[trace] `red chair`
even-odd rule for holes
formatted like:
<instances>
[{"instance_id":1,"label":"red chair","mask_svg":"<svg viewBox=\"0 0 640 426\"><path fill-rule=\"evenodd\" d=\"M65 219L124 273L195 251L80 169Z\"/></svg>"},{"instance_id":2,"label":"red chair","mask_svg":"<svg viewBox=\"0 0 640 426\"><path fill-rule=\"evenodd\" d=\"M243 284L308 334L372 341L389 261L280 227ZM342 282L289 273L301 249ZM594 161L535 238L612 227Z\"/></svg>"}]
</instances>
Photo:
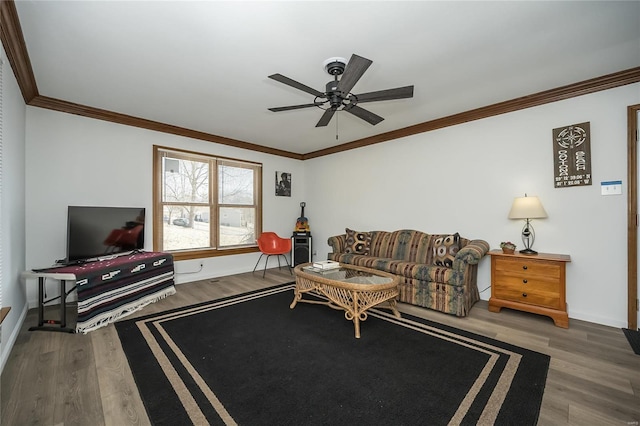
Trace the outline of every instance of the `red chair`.
<instances>
[{"instance_id":1,"label":"red chair","mask_svg":"<svg viewBox=\"0 0 640 426\"><path fill-rule=\"evenodd\" d=\"M267 255L267 256L263 273L263 279L265 276L269 257L274 255L278 256L279 270L281 267L280 260L280 256L283 256L291 274L292 274L290 264L287 259L286 254L291 252L291 240L287 238L282 238L273 232L263 232L257 240L257 243L261 253L260 257L254 268L254 273L263 255Z\"/></svg>"}]
</instances>

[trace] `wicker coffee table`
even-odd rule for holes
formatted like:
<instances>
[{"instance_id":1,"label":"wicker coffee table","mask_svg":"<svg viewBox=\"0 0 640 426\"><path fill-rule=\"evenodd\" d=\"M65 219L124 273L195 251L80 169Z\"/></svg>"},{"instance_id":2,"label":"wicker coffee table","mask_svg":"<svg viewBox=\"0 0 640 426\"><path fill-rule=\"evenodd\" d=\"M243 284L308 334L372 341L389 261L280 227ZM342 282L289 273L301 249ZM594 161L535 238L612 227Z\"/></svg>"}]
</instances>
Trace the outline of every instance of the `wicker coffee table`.
<instances>
[{"instance_id":1,"label":"wicker coffee table","mask_svg":"<svg viewBox=\"0 0 640 426\"><path fill-rule=\"evenodd\" d=\"M355 329L355 337L360 339L360 322L367 319L367 310L382 303L387 302L389 308L397 318L401 317L396 307L396 299L398 295L398 288L399 278L392 274L358 266L342 264L340 268L319 272L312 270L311 263L295 266L296 283L294 294L294 299L290 306L292 310L298 302L326 305L332 308L345 311L345 319L353 321ZM326 296L328 301L311 300L302 298L303 294L313 292Z\"/></svg>"}]
</instances>

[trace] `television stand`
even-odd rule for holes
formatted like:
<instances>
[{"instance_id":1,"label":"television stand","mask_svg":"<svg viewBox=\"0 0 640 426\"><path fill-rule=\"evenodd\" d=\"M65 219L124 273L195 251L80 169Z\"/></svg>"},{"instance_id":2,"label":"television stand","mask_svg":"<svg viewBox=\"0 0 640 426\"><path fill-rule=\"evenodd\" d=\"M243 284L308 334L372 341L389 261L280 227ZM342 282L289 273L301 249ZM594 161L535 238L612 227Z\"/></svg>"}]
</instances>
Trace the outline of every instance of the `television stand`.
<instances>
[{"instance_id":1,"label":"television stand","mask_svg":"<svg viewBox=\"0 0 640 426\"><path fill-rule=\"evenodd\" d=\"M28 330L58 331L83 334L104 326L168 296L175 294L173 257L170 253L150 252L132 252L125 254L104 256L93 261L75 265L62 267L56 266L43 270L22 272L22 279L38 278L38 324ZM77 316L75 329L67 327L66 320L67 296L76 289L77 292ZM44 287L46 277L60 281L60 296L44 300ZM44 306L60 297L60 320L49 320L44 318ZM66 281L74 281L75 285L70 291L66 290Z\"/></svg>"},{"instance_id":2,"label":"television stand","mask_svg":"<svg viewBox=\"0 0 640 426\"><path fill-rule=\"evenodd\" d=\"M38 330L64 332L71 333L75 333L75 329L66 326L66 300L68 296L75 288L75 286L70 290L66 292L66 282L70 280L76 281L75 274L65 273L27 271L26 271L22 274L24 278L38 278L38 321L37 326L33 326L28 329L30 331ZM44 299L44 287L46 278L51 278L59 281L60 287L60 296L55 297L47 300ZM44 318L44 309L46 304L60 298L60 315L58 320Z\"/></svg>"}]
</instances>

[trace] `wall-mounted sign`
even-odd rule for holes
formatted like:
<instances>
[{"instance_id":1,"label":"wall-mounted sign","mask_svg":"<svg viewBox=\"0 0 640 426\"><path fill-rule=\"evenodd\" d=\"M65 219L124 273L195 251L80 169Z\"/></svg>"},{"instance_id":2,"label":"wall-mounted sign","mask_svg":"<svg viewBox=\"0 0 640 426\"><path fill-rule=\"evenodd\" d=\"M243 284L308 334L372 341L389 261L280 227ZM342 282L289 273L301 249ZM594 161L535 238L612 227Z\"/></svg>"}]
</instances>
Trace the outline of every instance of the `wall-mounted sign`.
<instances>
[{"instance_id":1,"label":"wall-mounted sign","mask_svg":"<svg viewBox=\"0 0 640 426\"><path fill-rule=\"evenodd\" d=\"M554 171L554 185L556 188L592 185L591 168L590 139L590 123L586 122L554 129L553 131Z\"/></svg>"}]
</instances>

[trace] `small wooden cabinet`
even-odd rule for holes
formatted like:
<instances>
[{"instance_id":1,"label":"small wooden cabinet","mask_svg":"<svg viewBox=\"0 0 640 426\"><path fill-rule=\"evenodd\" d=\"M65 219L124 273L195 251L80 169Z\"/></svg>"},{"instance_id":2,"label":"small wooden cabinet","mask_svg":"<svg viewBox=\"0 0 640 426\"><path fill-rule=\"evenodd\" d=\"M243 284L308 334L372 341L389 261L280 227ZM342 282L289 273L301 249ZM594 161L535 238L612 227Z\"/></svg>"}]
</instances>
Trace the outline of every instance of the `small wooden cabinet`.
<instances>
[{"instance_id":1,"label":"small wooden cabinet","mask_svg":"<svg viewBox=\"0 0 640 426\"><path fill-rule=\"evenodd\" d=\"M491 297L489 301L489 311L498 312L504 307L548 316L552 318L555 325L559 327L568 328L569 324L566 303L565 265L571 261L570 255L541 253L536 255L512 254L505 254L500 250L493 250L488 253L491 257Z\"/></svg>"}]
</instances>

